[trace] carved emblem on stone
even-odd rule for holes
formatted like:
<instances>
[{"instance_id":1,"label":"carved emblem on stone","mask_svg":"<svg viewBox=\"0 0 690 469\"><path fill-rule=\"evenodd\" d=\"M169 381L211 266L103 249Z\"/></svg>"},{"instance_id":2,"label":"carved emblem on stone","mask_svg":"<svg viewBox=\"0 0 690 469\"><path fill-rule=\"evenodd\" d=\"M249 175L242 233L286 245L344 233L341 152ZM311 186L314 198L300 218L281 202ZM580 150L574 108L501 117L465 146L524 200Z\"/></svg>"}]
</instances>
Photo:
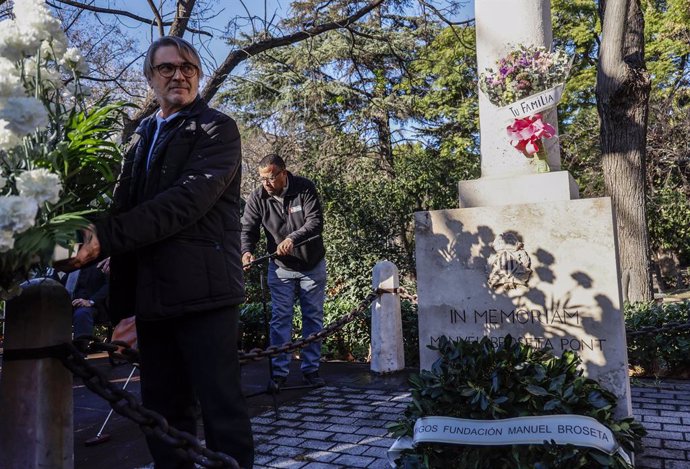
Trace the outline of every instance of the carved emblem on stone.
<instances>
[{"instance_id":1,"label":"carved emblem on stone","mask_svg":"<svg viewBox=\"0 0 690 469\"><path fill-rule=\"evenodd\" d=\"M490 272L488 278L488 285L495 290L502 288L507 290L514 289L520 286L526 286L532 272L530 268L531 264L530 258L526 251L523 249L524 245L520 242L515 234L510 232L506 232L497 236L492 245L496 253L489 257L488 261Z\"/></svg>"}]
</instances>

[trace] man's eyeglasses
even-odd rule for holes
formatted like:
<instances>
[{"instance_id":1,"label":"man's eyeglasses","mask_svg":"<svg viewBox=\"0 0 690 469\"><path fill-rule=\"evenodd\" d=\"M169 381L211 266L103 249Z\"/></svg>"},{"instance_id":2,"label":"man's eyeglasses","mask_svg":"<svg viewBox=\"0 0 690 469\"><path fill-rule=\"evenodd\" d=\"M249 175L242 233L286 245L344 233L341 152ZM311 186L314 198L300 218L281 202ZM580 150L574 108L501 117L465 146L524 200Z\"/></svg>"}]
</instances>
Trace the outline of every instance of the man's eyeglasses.
<instances>
[{"instance_id":1,"label":"man's eyeglasses","mask_svg":"<svg viewBox=\"0 0 690 469\"><path fill-rule=\"evenodd\" d=\"M174 76L178 68L183 76L187 78L191 78L197 75L199 69L196 65L186 62L180 65L176 65L169 63L164 63L151 67L154 69L164 78L170 78Z\"/></svg>"},{"instance_id":2,"label":"man's eyeglasses","mask_svg":"<svg viewBox=\"0 0 690 469\"><path fill-rule=\"evenodd\" d=\"M282 172L282 171L279 172L269 177L260 177L260 181L263 183L268 182L272 183L276 181Z\"/></svg>"}]
</instances>

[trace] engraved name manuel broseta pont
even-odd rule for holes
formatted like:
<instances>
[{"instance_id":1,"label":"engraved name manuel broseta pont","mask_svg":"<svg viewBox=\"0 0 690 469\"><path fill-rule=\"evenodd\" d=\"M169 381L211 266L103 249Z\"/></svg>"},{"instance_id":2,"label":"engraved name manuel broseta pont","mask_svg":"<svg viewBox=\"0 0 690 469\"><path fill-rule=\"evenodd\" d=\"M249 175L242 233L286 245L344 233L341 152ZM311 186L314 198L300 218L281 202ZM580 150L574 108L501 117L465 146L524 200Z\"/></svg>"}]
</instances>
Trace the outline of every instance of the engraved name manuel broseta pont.
<instances>
[{"instance_id":1,"label":"engraved name manuel broseta pont","mask_svg":"<svg viewBox=\"0 0 690 469\"><path fill-rule=\"evenodd\" d=\"M552 326L557 325L581 328L582 316L580 310L562 310L546 311L534 309L518 308L507 311L499 309L471 310L451 308L448 313L448 317L451 324L511 325L524 326ZM549 348L556 351L571 350L575 351L592 350L602 350L607 339L592 337L546 337L530 335L524 335L513 332L512 336L518 341L536 348ZM458 335L455 340L477 341L485 336L465 335ZM490 340L496 345L502 345L505 336L491 335ZM428 345L437 345L438 337L430 336Z\"/></svg>"}]
</instances>

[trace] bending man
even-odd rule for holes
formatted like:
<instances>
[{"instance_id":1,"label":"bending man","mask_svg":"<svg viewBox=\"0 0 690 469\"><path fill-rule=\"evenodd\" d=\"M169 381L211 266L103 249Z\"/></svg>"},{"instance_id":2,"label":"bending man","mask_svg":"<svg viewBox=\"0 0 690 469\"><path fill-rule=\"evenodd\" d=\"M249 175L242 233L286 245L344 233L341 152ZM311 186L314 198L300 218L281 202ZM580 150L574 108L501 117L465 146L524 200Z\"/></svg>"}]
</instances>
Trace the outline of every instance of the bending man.
<instances>
[{"instance_id":1,"label":"bending man","mask_svg":"<svg viewBox=\"0 0 690 469\"><path fill-rule=\"evenodd\" d=\"M294 175L288 171L282 158L277 155L268 155L259 162L259 173L262 185L251 194L246 204L242 219L242 262L246 265L254 260L253 252L260 237L260 227L263 227L267 240L267 248L270 253L277 252L277 257L269 262L268 280L272 302L272 316L270 326L270 344L279 346L291 340L292 322L294 312L295 292L298 292L302 315L302 334L305 338L322 328L326 278L325 250L321 236L300 245L304 241L322 233L323 225L322 210L314 184L308 179ZM321 350L321 341L311 343L302 350L301 369L305 383L316 386L323 386L324 382L318 373ZM283 354L272 359L273 369L269 390L278 391L285 383L289 370L289 355Z\"/></svg>"}]
</instances>

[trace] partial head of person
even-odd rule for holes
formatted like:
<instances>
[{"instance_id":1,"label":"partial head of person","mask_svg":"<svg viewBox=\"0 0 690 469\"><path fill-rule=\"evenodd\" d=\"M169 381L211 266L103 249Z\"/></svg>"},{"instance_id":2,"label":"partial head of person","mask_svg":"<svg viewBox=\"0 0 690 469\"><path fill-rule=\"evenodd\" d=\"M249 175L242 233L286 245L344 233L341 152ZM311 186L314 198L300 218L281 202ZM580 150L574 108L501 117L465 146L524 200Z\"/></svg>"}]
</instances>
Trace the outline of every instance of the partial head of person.
<instances>
[{"instance_id":1,"label":"partial head of person","mask_svg":"<svg viewBox=\"0 0 690 469\"><path fill-rule=\"evenodd\" d=\"M287 185L287 174L285 162L281 157L275 154L268 154L258 163L260 180L264 189L271 195L280 195Z\"/></svg>"},{"instance_id":2,"label":"partial head of person","mask_svg":"<svg viewBox=\"0 0 690 469\"><path fill-rule=\"evenodd\" d=\"M182 38L169 36L164 36L154 41L150 46L146 54L143 68L144 74L158 101L161 111L161 117L165 118L192 103L197 97L199 85L199 81L202 76L201 62L199 54L191 44Z\"/></svg>"}]
</instances>

